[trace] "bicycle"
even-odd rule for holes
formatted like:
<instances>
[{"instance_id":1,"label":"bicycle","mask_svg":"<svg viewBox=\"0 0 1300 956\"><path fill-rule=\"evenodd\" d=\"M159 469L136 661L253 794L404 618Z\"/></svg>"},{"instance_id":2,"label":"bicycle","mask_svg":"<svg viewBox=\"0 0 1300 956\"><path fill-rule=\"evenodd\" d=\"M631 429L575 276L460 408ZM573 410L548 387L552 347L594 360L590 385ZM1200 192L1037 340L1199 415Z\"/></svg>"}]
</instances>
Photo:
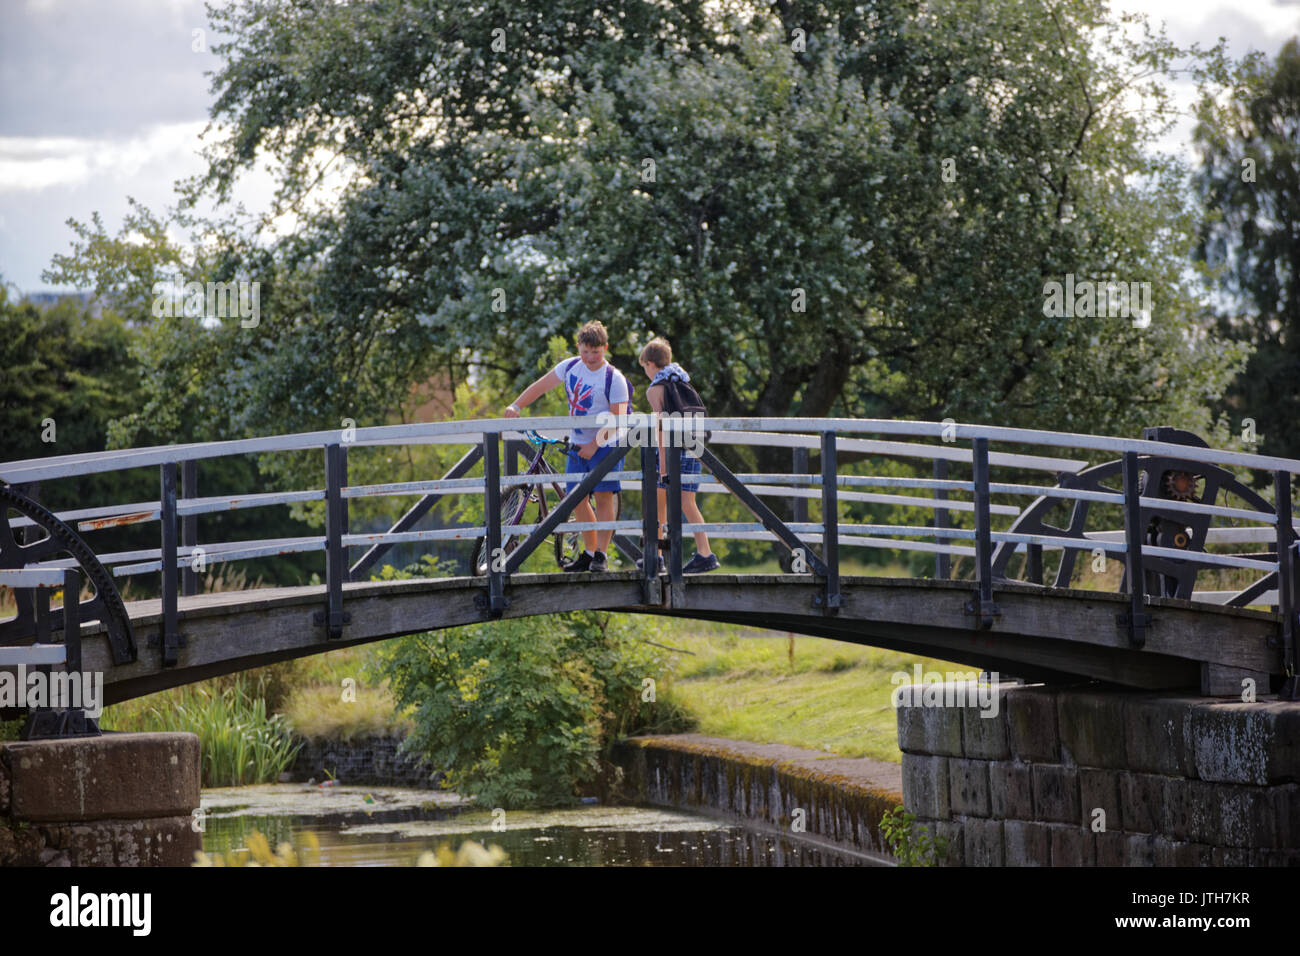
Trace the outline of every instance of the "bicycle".
<instances>
[{"instance_id":1,"label":"bicycle","mask_svg":"<svg viewBox=\"0 0 1300 956\"><path fill-rule=\"evenodd\" d=\"M527 536L521 533L511 534L507 529L523 524L540 523L545 520L552 507L547 500L547 485L554 491L557 503L565 497L564 483L556 481L530 485L519 484L503 487L500 507L501 529L501 548L507 557ZM538 448L522 476L547 475L559 475L565 473L555 469L545 457L550 447L557 446L567 455L571 445L569 438L549 439L530 429L524 433L526 440ZM581 531L570 531L553 535L554 560L561 569L582 554L585 548ZM471 564L475 576L487 575L486 536L480 536L475 543ZM534 502L538 505L536 522L523 520L529 504ZM588 499L594 511L594 495ZM616 492L616 515L620 498Z\"/></svg>"}]
</instances>

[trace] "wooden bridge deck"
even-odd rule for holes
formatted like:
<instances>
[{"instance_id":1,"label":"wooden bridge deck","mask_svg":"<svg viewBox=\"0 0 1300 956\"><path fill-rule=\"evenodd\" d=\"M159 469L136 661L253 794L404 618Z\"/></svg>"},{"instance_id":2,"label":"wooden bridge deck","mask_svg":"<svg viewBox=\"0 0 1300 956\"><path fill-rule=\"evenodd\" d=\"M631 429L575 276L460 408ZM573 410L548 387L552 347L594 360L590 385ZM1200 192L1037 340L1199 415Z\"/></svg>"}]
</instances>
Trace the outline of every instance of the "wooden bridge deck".
<instances>
[{"instance_id":1,"label":"wooden bridge deck","mask_svg":"<svg viewBox=\"0 0 1300 956\"><path fill-rule=\"evenodd\" d=\"M665 586L665 604L645 604L636 571L595 575L517 574L510 578L506 618L588 609L660 614L794 632L946 660L1028 679L1094 678L1126 686L1151 689L1204 687L1207 669L1221 679L1254 676L1267 693L1268 674L1283 670L1276 614L1174 599L1148 598L1147 607L1154 620L1144 648L1135 650L1115 617L1128 607L1126 595L1005 582L994 592L1001 614L990 630L981 630L965 608L975 585L964 581L843 576L843 607L829 615L813 604L824 586L810 575L713 574L690 577L675 606ZM341 639L329 641L312 617L326 605L326 586L261 589L183 597L179 599L179 629L185 641L176 667L163 669L157 640L163 619L160 600L127 603L140 652L138 661L113 667L98 622L85 628L84 667L104 672L107 704L210 677L329 650L487 620L474 598L487 592L484 579L461 577L343 584L344 610L352 615Z\"/></svg>"}]
</instances>

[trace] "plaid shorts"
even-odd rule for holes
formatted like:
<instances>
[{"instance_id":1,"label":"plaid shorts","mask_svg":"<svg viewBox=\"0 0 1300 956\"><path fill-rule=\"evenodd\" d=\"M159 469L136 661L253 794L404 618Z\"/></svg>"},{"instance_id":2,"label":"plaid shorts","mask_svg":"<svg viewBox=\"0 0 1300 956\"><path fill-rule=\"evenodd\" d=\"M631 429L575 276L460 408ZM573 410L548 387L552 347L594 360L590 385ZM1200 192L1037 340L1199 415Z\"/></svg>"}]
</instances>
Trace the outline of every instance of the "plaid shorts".
<instances>
[{"instance_id":1,"label":"plaid shorts","mask_svg":"<svg viewBox=\"0 0 1300 956\"><path fill-rule=\"evenodd\" d=\"M691 481L688 476L702 476L702 468L700 459L689 454L683 449L681 456L682 491L695 492L700 484L699 480ZM655 469L659 471L658 449L655 448ZM657 483L660 488L668 487L662 476Z\"/></svg>"}]
</instances>

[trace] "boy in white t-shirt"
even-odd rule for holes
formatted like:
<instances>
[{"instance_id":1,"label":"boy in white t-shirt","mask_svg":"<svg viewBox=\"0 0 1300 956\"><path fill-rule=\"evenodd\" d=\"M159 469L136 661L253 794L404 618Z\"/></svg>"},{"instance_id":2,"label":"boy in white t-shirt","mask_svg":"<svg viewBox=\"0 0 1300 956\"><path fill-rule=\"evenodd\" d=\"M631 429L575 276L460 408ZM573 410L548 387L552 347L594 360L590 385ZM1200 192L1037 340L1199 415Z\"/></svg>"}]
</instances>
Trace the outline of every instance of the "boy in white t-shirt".
<instances>
[{"instance_id":1,"label":"boy in white t-shirt","mask_svg":"<svg viewBox=\"0 0 1300 956\"><path fill-rule=\"evenodd\" d=\"M568 399L570 416L599 416L606 411L614 416L626 414L630 399L630 387L625 377L604 360L609 338L605 328L598 320L582 325L577 337L579 356L567 358L525 389L505 411L505 418L519 417L522 409L556 386L563 385ZM602 444L615 436L615 429L575 428L570 435L571 445L565 469L567 473L589 473L615 446ZM595 487L596 513L585 499L574 508L574 517L584 522L616 520L618 481L601 481ZM585 553L565 567L566 571L607 571L606 549L613 534L612 528L584 532ZM565 492L571 491L577 484L570 481Z\"/></svg>"}]
</instances>

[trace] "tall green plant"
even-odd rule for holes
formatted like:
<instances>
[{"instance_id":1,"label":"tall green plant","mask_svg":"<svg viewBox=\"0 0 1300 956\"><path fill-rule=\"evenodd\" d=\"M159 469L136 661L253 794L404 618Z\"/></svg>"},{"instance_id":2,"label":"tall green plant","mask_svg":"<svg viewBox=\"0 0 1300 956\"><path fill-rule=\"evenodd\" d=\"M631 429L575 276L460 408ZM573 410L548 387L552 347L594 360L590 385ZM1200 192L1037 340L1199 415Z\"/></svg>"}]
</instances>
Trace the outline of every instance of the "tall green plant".
<instances>
[{"instance_id":1,"label":"tall green plant","mask_svg":"<svg viewBox=\"0 0 1300 956\"><path fill-rule=\"evenodd\" d=\"M529 805L555 806L576 803L579 788L597 778L603 751L614 738L665 718L648 690L668 676L668 665L660 650L637 640L637 628L622 619L596 612L575 613L486 623L421 635L394 642L381 651L381 666L401 707L414 707L415 728L403 746L447 771L446 786L473 797L482 805L511 808Z\"/></svg>"}]
</instances>

